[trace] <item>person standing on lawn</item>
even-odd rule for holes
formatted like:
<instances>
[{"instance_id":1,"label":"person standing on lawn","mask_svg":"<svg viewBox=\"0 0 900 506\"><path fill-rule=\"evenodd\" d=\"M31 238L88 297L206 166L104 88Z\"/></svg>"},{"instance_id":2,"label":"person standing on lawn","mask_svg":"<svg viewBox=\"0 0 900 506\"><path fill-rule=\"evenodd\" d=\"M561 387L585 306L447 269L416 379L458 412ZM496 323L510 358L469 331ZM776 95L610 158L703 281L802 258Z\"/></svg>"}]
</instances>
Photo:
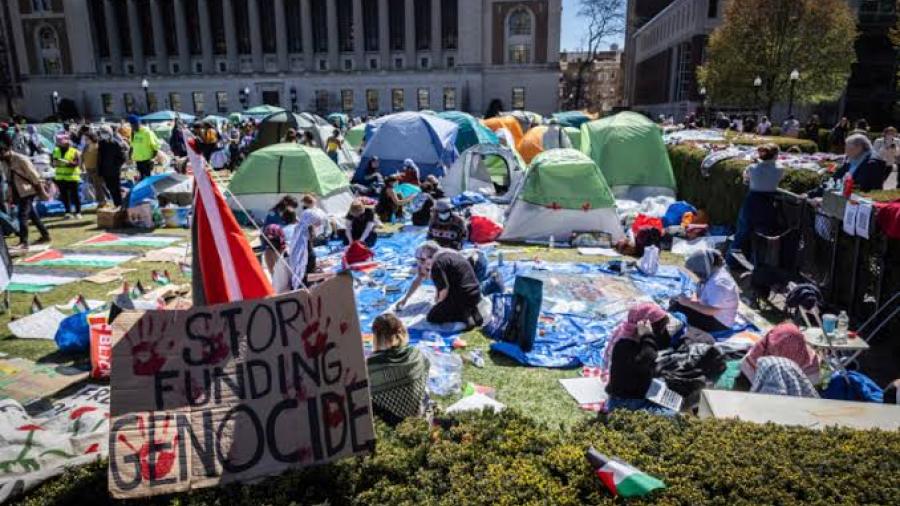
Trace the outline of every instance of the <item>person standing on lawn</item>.
<instances>
[{"instance_id":1,"label":"person standing on lawn","mask_svg":"<svg viewBox=\"0 0 900 506\"><path fill-rule=\"evenodd\" d=\"M100 136L98 144L98 173L110 195L115 207L121 207L122 203L121 184L121 170L127 158L128 147L113 134L112 130L109 127L105 126L100 129Z\"/></svg>"},{"instance_id":2,"label":"person standing on lawn","mask_svg":"<svg viewBox=\"0 0 900 506\"><path fill-rule=\"evenodd\" d=\"M29 246L28 233L28 221L30 218L41 235L38 243L50 243L50 235L33 206L33 201L36 196L46 199L50 198L43 187L40 175L34 167L29 157L12 151L7 138L0 140L0 161L4 178L8 181L12 201L17 207L17 215L19 227L18 233L20 241L19 247L27 250Z\"/></svg>"},{"instance_id":3,"label":"person standing on lawn","mask_svg":"<svg viewBox=\"0 0 900 506\"><path fill-rule=\"evenodd\" d=\"M140 118L135 115L130 115L128 119L131 129L131 147L132 151L131 155L142 180L148 177L152 174L154 166L154 160L160 145L159 139L150 129L142 125Z\"/></svg>"},{"instance_id":4,"label":"person standing on lawn","mask_svg":"<svg viewBox=\"0 0 900 506\"><path fill-rule=\"evenodd\" d=\"M779 184L784 174L784 170L775 164L780 153L777 145L769 143L757 147L758 163L749 166L744 170L743 179L749 186L749 191L746 195L740 210L735 234L728 252L739 250L743 251L745 244L754 232L770 225L775 221L774 208L774 197L777 192Z\"/></svg>"},{"instance_id":5,"label":"person standing on lawn","mask_svg":"<svg viewBox=\"0 0 900 506\"><path fill-rule=\"evenodd\" d=\"M82 165L86 175L93 189L95 198L99 207L105 207L107 202L106 193L102 179L99 174L99 140L97 134L92 131L87 131L84 135L84 148L82 152Z\"/></svg>"},{"instance_id":6,"label":"person standing on lawn","mask_svg":"<svg viewBox=\"0 0 900 506\"><path fill-rule=\"evenodd\" d=\"M52 165L55 169L54 180L60 192L60 197L65 209L65 219L71 219L73 210L77 219L81 219L81 202L79 188L81 179L80 172L80 154L71 144L70 135L60 134L57 138L57 145L52 154Z\"/></svg>"}]
</instances>

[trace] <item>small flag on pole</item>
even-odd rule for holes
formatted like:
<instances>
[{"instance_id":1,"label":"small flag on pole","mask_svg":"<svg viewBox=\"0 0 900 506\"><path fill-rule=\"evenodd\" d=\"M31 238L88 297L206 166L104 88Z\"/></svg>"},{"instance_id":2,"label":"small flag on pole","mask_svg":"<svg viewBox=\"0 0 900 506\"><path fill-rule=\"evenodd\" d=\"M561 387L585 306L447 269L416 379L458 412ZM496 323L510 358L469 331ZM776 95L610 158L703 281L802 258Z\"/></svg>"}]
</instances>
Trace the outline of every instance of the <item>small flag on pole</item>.
<instances>
[{"instance_id":1,"label":"small flag on pole","mask_svg":"<svg viewBox=\"0 0 900 506\"><path fill-rule=\"evenodd\" d=\"M43 305L39 299L37 295L35 295L32 300L30 311L31 314L35 314L43 309Z\"/></svg>"},{"instance_id":2,"label":"small flag on pole","mask_svg":"<svg viewBox=\"0 0 900 506\"><path fill-rule=\"evenodd\" d=\"M600 453L595 448L591 447L587 450L586 457L598 477L614 496L633 497L646 495L657 489L665 489L665 484L661 481L628 464Z\"/></svg>"}]
</instances>

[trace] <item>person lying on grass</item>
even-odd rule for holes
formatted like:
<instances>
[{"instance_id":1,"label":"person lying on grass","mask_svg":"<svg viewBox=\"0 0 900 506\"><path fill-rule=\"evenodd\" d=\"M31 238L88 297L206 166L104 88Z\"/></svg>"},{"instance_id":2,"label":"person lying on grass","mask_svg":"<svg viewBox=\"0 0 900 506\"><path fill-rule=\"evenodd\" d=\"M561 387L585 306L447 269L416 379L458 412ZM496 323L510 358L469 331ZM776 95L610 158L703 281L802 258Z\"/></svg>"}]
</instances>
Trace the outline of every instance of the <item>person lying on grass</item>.
<instances>
[{"instance_id":1,"label":"person lying on grass","mask_svg":"<svg viewBox=\"0 0 900 506\"><path fill-rule=\"evenodd\" d=\"M394 425L407 418L424 416L427 405L426 387L430 365L428 359L416 348L409 345L408 331L400 319L392 313L385 313L375 318L372 325L374 337L374 353L367 358L367 367L374 414L390 425Z\"/></svg>"}]
</instances>

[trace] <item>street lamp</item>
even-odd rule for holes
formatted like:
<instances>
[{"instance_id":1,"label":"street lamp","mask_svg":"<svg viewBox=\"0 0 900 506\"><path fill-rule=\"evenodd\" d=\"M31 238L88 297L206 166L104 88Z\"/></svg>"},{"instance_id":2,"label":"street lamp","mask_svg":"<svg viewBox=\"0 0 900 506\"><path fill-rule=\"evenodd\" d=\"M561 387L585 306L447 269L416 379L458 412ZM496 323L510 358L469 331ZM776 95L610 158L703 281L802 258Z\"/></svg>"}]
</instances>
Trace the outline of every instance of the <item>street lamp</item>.
<instances>
[{"instance_id":1,"label":"street lamp","mask_svg":"<svg viewBox=\"0 0 900 506\"><path fill-rule=\"evenodd\" d=\"M244 109L247 109L247 107L249 99L250 91L249 87L246 87L241 90L240 91L240 95L239 99Z\"/></svg>"},{"instance_id":2,"label":"street lamp","mask_svg":"<svg viewBox=\"0 0 900 506\"><path fill-rule=\"evenodd\" d=\"M790 82L789 101L788 116L792 116L792 112L794 97L794 91L796 83L800 80L800 74L798 70L794 69L790 74Z\"/></svg>"},{"instance_id":3,"label":"street lamp","mask_svg":"<svg viewBox=\"0 0 900 506\"><path fill-rule=\"evenodd\" d=\"M52 110L52 114L54 118L57 116L57 110L59 97L59 93L58 92L54 90L52 93L52 99L51 104Z\"/></svg>"},{"instance_id":4,"label":"street lamp","mask_svg":"<svg viewBox=\"0 0 900 506\"><path fill-rule=\"evenodd\" d=\"M703 118L705 124L705 119L707 115L706 106L706 102L707 90L705 86L701 86L701 87L698 91L701 101L701 106Z\"/></svg>"},{"instance_id":5,"label":"street lamp","mask_svg":"<svg viewBox=\"0 0 900 506\"><path fill-rule=\"evenodd\" d=\"M754 108L758 109L759 105L759 92L762 85L762 79L758 74L753 81L754 91Z\"/></svg>"},{"instance_id":6,"label":"street lamp","mask_svg":"<svg viewBox=\"0 0 900 506\"><path fill-rule=\"evenodd\" d=\"M145 102L147 114L148 113L152 112L151 109L148 88L149 90L149 83L146 78L141 80L141 86L144 92Z\"/></svg>"},{"instance_id":7,"label":"street lamp","mask_svg":"<svg viewBox=\"0 0 900 506\"><path fill-rule=\"evenodd\" d=\"M297 112L297 102L298 98L297 91L296 87L292 86L289 91L291 104L291 108L292 112Z\"/></svg>"}]
</instances>

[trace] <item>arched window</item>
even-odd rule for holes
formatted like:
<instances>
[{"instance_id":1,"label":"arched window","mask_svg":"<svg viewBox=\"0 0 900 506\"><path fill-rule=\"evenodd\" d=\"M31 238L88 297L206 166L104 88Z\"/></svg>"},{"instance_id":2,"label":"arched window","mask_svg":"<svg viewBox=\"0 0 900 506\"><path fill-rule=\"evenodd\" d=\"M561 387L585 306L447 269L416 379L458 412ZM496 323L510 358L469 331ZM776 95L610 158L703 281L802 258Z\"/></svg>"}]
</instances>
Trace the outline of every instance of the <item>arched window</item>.
<instances>
[{"instance_id":1,"label":"arched window","mask_svg":"<svg viewBox=\"0 0 900 506\"><path fill-rule=\"evenodd\" d=\"M506 24L507 58L507 64L527 64L532 62L533 52L534 17L530 10L524 7L519 7L512 10L508 16Z\"/></svg>"},{"instance_id":2,"label":"arched window","mask_svg":"<svg viewBox=\"0 0 900 506\"><path fill-rule=\"evenodd\" d=\"M60 74L62 70L58 36L56 30L49 26L45 26L40 28L37 35L40 59L42 63L42 69L45 74Z\"/></svg>"}]
</instances>

